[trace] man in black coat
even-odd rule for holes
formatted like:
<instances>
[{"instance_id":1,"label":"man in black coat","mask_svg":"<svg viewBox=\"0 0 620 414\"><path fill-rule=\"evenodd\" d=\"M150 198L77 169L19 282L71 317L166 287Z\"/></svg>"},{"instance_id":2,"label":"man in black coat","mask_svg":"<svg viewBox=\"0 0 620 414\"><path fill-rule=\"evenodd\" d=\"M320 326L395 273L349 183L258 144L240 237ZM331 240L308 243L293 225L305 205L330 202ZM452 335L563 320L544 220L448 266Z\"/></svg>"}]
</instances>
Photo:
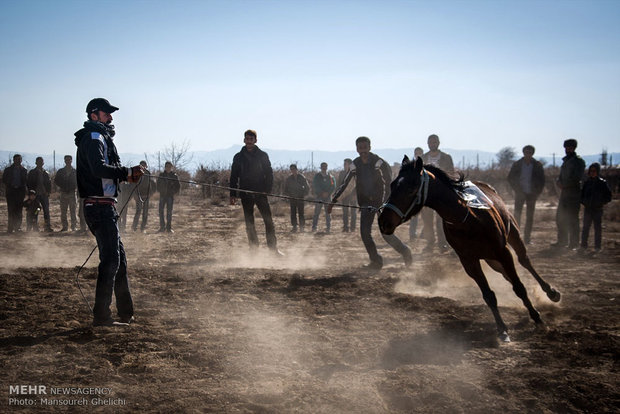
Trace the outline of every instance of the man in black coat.
<instances>
[{"instance_id":1,"label":"man in black coat","mask_svg":"<svg viewBox=\"0 0 620 414\"><path fill-rule=\"evenodd\" d=\"M291 164L290 169L291 175L286 179L284 187L284 195L295 198L289 200L290 206L290 216L293 233L297 232L298 224L297 216L299 218L299 227L301 232L304 232L305 227L304 202L304 197L308 195L309 191L309 185L305 177L301 174L299 174L296 164Z\"/></svg>"},{"instance_id":2,"label":"man in black coat","mask_svg":"<svg viewBox=\"0 0 620 414\"><path fill-rule=\"evenodd\" d=\"M158 177L157 184L157 188L160 194L159 208L160 228L158 232L165 232L173 233L171 225L174 201L174 197L180 190L180 183L177 175L173 170L173 165L170 161L166 161L165 166L165 170ZM166 208L166 215L164 219L164 205Z\"/></svg>"},{"instance_id":3,"label":"man in black coat","mask_svg":"<svg viewBox=\"0 0 620 414\"><path fill-rule=\"evenodd\" d=\"M53 232L51 225L49 207L49 196L52 190L50 177L47 171L43 169L44 161L42 157L36 157L36 167L28 172L27 181L28 190L35 190L37 199L41 205L44 214L45 228L45 232Z\"/></svg>"},{"instance_id":4,"label":"man in black coat","mask_svg":"<svg viewBox=\"0 0 620 414\"><path fill-rule=\"evenodd\" d=\"M273 172L268 154L264 152L256 145L257 139L257 133L253 130L247 130L244 134L244 147L234 156L231 171L230 186L234 189L247 190L264 193L270 193L273 185ZM241 191L231 190L230 195L230 204L234 206L237 198L241 198L246 227L246 231L251 249L258 246L258 239L254 222L254 206L256 205L264 221L266 230L267 245L277 256L283 255L277 248L277 242L274 225L267 196L263 194L254 194Z\"/></svg>"},{"instance_id":5,"label":"man in black coat","mask_svg":"<svg viewBox=\"0 0 620 414\"><path fill-rule=\"evenodd\" d=\"M527 245L531 242L531 235L536 201L544 189L545 181L544 169L542 164L532 157L536 149L531 145L525 145L522 150L524 156L513 164L508 175L508 181L515 193L515 200L514 215L519 226L521 226L521 215L524 203L526 204L526 219L524 233L524 240Z\"/></svg>"},{"instance_id":6,"label":"man in black coat","mask_svg":"<svg viewBox=\"0 0 620 414\"><path fill-rule=\"evenodd\" d=\"M76 190L77 186L76 175L76 171L72 166L72 155L64 155L65 167L58 170L54 178L54 183L60 188L60 198L61 220L62 225L61 232L68 231L67 208L70 212L71 222L71 230L76 232Z\"/></svg>"},{"instance_id":7,"label":"man in black coat","mask_svg":"<svg viewBox=\"0 0 620 414\"><path fill-rule=\"evenodd\" d=\"M27 178L27 171L22 165L22 156L18 154L13 155L13 164L3 170L2 180L6 188L5 194L6 194L8 214L8 233L17 232L21 232L22 214L22 207L26 192Z\"/></svg>"}]
</instances>

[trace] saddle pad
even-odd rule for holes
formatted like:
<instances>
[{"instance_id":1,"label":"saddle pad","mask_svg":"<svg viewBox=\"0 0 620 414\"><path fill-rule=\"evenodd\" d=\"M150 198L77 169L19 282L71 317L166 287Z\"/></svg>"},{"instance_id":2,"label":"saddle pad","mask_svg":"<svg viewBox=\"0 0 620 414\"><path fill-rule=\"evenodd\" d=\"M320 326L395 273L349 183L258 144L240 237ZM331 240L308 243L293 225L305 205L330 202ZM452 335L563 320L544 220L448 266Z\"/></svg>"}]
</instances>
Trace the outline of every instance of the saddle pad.
<instances>
[{"instance_id":1,"label":"saddle pad","mask_svg":"<svg viewBox=\"0 0 620 414\"><path fill-rule=\"evenodd\" d=\"M465 181L460 188L456 190L459 197L466 201L468 207L480 209L489 209L493 206L493 202L471 181Z\"/></svg>"}]
</instances>

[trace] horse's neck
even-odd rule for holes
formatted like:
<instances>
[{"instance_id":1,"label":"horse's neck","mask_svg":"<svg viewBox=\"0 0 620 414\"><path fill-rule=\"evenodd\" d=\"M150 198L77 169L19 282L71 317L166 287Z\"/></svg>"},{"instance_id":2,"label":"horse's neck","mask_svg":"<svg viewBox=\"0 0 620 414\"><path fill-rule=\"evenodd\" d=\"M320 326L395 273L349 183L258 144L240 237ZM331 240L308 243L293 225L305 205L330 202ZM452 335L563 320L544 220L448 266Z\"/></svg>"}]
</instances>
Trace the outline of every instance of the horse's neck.
<instances>
[{"instance_id":1,"label":"horse's neck","mask_svg":"<svg viewBox=\"0 0 620 414\"><path fill-rule=\"evenodd\" d=\"M431 179L429 182L428 194L425 206L426 206L436 211L442 219L448 222L453 223L461 222L468 212L468 208L460 202L460 200L456 192L449 186L437 179Z\"/></svg>"}]
</instances>

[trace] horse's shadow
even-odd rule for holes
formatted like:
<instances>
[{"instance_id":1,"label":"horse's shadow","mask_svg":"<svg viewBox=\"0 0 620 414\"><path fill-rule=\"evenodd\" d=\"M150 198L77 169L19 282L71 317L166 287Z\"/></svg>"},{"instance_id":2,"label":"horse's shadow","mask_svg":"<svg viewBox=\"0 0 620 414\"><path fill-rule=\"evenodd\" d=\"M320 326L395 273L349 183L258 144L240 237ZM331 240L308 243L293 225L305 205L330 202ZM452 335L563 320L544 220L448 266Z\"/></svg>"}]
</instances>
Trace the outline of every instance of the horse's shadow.
<instances>
[{"instance_id":1,"label":"horse's shadow","mask_svg":"<svg viewBox=\"0 0 620 414\"><path fill-rule=\"evenodd\" d=\"M20 335L4 338L0 338L0 348L5 348L11 346L30 347L44 342L52 338L63 337L68 337L69 340L78 343L86 343L95 339L92 328L90 327L80 327L67 330L60 330L36 336L37 335Z\"/></svg>"},{"instance_id":2,"label":"horse's shadow","mask_svg":"<svg viewBox=\"0 0 620 414\"><path fill-rule=\"evenodd\" d=\"M454 321L443 325L437 330L422 334L417 334L405 337L397 337L390 340L380 362L382 368L392 370L402 365L451 365L460 363L467 351L477 348L493 348L498 347L497 339L494 331L491 327L484 332L467 329L463 321Z\"/></svg>"}]
</instances>

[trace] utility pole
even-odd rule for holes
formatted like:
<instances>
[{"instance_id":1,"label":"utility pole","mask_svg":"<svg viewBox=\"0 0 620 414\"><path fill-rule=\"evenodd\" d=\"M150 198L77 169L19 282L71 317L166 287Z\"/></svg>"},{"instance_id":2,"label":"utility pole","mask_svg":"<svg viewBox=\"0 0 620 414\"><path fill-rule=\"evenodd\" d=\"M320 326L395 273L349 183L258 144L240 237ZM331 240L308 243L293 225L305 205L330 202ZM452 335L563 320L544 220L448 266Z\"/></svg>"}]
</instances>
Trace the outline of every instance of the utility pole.
<instances>
[{"instance_id":1,"label":"utility pole","mask_svg":"<svg viewBox=\"0 0 620 414\"><path fill-rule=\"evenodd\" d=\"M552 154L553 158L553 167L557 166L556 165L555 155L557 154L554 153Z\"/></svg>"},{"instance_id":2,"label":"utility pole","mask_svg":"<svg viewBox=\"0 0 620 414\"><path fill-rule=\"evenodd\" d=\"M53 151L53 171L55 175L56 172L56 153L54 149Z\"/></svg>"}]
</instances>

